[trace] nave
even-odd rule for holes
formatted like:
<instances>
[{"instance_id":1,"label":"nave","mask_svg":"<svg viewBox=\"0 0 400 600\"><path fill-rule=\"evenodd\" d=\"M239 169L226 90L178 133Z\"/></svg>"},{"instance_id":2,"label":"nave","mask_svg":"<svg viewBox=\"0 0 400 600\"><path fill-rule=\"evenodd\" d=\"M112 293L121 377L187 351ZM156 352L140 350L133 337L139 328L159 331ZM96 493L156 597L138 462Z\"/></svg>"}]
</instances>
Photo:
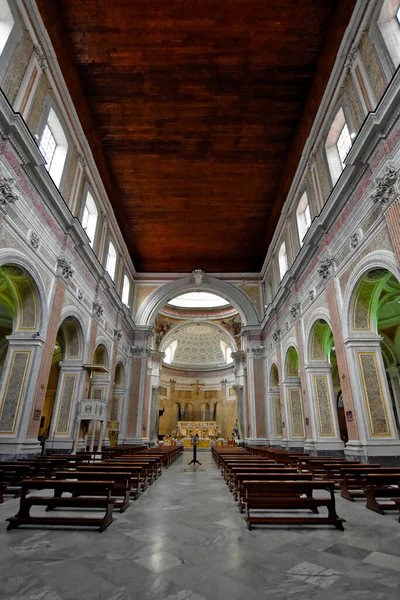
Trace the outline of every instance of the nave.
<instances>
[{"instance_id":1,"label":"nave","mask_svg":"<svg viewBox=\"0 0 400 600\"><path fill-rule=\"evenodd\" d=\"M199 457L202 464L196 472L187 469L192 454L185 452L123 513L115 513L113 525L100 534L96 531L18 529L7 532L5 519L18 510L19 500L7 498L0 508L0 554L2 558L0 581L0 600L96 600L246 600L299 598L306 600L323 597L327 600L344 598L387 600L398 599L400 584L400 533L394 512L382 516L366 509L363 501L348 502L335 493L337 513L346 520L343 533L330 526L310 527L259 527L250 532L209 452L200 452Z\"/></svg>"}]
</instances>

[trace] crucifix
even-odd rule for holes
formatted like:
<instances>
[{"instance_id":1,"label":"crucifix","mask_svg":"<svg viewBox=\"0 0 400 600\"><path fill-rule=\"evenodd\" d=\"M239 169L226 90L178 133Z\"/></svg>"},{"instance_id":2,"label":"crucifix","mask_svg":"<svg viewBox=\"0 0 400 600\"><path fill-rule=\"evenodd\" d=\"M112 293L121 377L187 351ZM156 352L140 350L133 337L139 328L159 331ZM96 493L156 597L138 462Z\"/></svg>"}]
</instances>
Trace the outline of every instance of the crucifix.
<instances>
[{"instance_id":1,"label":"crucifix","mask_svg":"<svg viewBox=\"0 0 400 600\"><path fill-rule=\"evenodd\" d=\"M201 386L205 384L200 384L200 380L198 378L196 384L191 384L192 386L196 386L195 389L197 397L199 394L200 389L201 391Z\"/></svg>"}]
</instances>

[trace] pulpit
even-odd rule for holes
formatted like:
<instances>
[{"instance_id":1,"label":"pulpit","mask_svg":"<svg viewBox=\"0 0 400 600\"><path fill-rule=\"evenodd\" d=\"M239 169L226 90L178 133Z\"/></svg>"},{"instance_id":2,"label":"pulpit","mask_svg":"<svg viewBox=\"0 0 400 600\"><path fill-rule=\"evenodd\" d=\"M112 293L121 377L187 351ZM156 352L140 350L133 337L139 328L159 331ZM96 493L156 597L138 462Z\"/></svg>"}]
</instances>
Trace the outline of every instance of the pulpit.
<instances>
[{"instance_id":1,"label":"pulpit","mask_svg":"<svg viewBox=\"0 0 400 600\"><path fill-rule=\"evenodd\" d=\"M102 400L88 399L84 399L79 403L78 407L76 431L72 454L76 453L78 449L79 441L81 434L82 427L84 423L88 425L88 430L90 433L91 438L89 451L92 452L94 451L95 436L98 422L101 423L97 447L97 451L101 451L104 432L105 428L106 410L106 401Z\"/></svg>"}]
</instances>

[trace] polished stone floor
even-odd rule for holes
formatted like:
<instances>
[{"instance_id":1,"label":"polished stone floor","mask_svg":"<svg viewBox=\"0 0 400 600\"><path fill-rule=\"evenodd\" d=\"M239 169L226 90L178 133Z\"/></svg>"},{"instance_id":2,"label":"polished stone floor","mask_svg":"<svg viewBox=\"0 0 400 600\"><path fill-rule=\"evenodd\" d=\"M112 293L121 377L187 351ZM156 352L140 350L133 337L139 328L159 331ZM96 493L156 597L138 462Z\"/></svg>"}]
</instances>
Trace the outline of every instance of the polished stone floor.
<instances>
[{"instance_id":1,"label":"polished stone floor","mask_svg":"<svg viewBox=\"0 0 400 600\"><path fill-rule=\"evenodd\" d=\"M312 528L257 528L249 532L208 452L199 454L203 470L197 472L185 471L191 455L187 452L123 514L115 513L115 521L103 534L95 531L20 529L7 532L5 523L0 529L0 600L238 600L285 599L308 600L321 599L400 600L400 526L395 511L382 516L367 510L361 502L353 503L337 498L338 514L346 519L345 532L340 532L332 527ZM7 499L0 509L0 521L17 512L18 500Z\"/></svg>"}]
</instances>

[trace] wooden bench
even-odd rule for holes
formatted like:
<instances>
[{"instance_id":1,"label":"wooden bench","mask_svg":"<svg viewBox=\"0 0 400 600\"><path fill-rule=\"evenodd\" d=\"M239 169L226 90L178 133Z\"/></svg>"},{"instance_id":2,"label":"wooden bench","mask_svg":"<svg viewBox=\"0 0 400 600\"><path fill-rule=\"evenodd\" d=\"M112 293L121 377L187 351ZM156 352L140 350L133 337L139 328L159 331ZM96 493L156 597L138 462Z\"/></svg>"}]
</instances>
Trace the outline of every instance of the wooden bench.
<instances>
[{"instance_id":1,"label":"wooden bench","mask_svg":"<svg viewBox=\"0 0 400 600\"><path fill-rule=\"evenodd\" d=\"M22 525L31 525L84 526L92 526L99 527L100 532L104 531L113 521L112 513L115 501L111 496L113 491L114 481L79 481L54 479L33 479L23 480L22 485L19 512L13 517L8 518L8 530L16 528ZM53 516L30 516L31 506L42 506L46 506L46 512L51 511L53 507L57 507L95 509L105 508L105 515L101 517L89 517ZM54 496L34 496L29 494L31 489L42 490L54 490ZM73 496L67 497L62 495L69 492ZM74 494L84 495L86 497L74 497Z\"/></svg>"},{"instance_id":2,"label":"wooden bench","mask_svg":"<svg viewBox=\"0 0 400 600\"><path fill-rule=\"evenodd\" d=\"M52 477L64 480L89 481L113 481L114 485L112 497L115 499L114 508L118 508L122 514L129 507L130 495L130 473L114 471L110 472L98 471L75 470L75 471L70 470L68 471L57 471L53 473ZM75 492L73 497L78 497L80 496L79 492ZM52 508L53 510L56 506L55 502Z\"/></svg>"},{"instance_id":3,"label":"wooden bench","mask_svg":"<svg viewBox=\"0 0 400 600\"><path fill-rule=\"evenodd\" d=\"M147 485L147 478L144 472L142 474L142 467L136 466L123 467L118 465L115 466L108 463L102 463L99 465L84 465L78 466L77 470L85 472L101 472L112 473L116 472L129 474L130 478L129 480L130 490L130 497L136 500L139 496L142 490L146 489Z\"/></svg>"},{"instance_id":4,"label":"wooden bench","mask_svg":"<svg viewBox=\"0 0 400 600\"><path fill-rule=\"evenodd\" d=\"M310 525L331 524L342 531L344 519L338 517L335 506L334 481L245 481L243 483L245 494L246 521L250 531L254 524L293 525L305 524ZM285 510L310 510L317 515L320 506L328 507L328 517L292 516L266 516L258 513L254 514L253 510L272 510L279 513ZM328 490L329 497L324 496L314 497L313 493L320 490Z\"/></svg>"},{"instance_id":5,"label":"wooden bench","mask_svg":"<svg viewBox=\"0 0 400 600\"><path fill-rule=\"evenodd\" d=\"M298 473L297 469L293 467L289 467L284 465L274 464L272 465L256 467L250 466L249 468L247 465L235 466L230 469L230 474L229 487L231 491L234 488L236 483L236 474L239 473L246 472L254 474L255 473L264 473L277 472Z\"/></svg>"},{"instance_id":6,"label":"wooden bench","mask_svg":"<svg viewBox=\"0 0 400 600\"><path fill-rule=\"evenodd\" d=\"M395 473L391 473L385 472L387 469L382 468L379 473L369 473L366 477L366 482L363 489L366 499L366 508L383 515L385 514L384 510L390 510L397 509L397 505L394 503L390 504L388 503L378 502L377 498L389 498L396 497L400 498L400 466Z\"/></svg>"},{"instance_id":7,"label":"wooden bench","mask_svg":"<svg viewBox=\"0 0 400 600\"><path fill-rule=\"evenodd\" d=\"M341 497L347 500L354 502L354 498L364 498L365 496L363 489L366 482L366 478L369 473L375 473L380 472L382 468L380 464L360 464L355 466L350 466L346 465L339 468L340 473L339 484L341 492ZM393 472L397 471L396 467Z\"/></svg>"},{"instance_id":8,"label":"wooden bench","mask_svg":"<svg viewBox=\"0 0 400 600\"><path fill-rule=\"evenodd\" d=\"M400 498L392 498L393 503L394 501L395 506L399 511L399 515L398 520L400 523Z\"/></svg>"},{"instance_id":9,"label":"wooden bench","mask_svg":"<svg viewBox=\"0 0 400 600\"><path fill-rule=\"evenodd\" d=\"M1 462L1 468L3 472L2 478L3 488L3 494L12 494L16 498L20 496L22 483L24 479L29 477L30 471L30 464L22 464L15 462Z\"/></svg>"},{"instance_id":10,"label":"wooden bench","mask_svg":"<svg viewBox=\"0 0 400 600\"><path fill-rule=\"evenodd\" d=\"M312 475L305 473L300 474L296 471L289 472L287 468L285 471L281 471L265 473L251 473L245 472L236 474L236 481L235 488L233 491L235 500L239 501L237 505L240 511L242 513L245 505L245 490L244 481L290 481L292 480L297 481L312 481Z\"/></svg>"}]
</instances>

